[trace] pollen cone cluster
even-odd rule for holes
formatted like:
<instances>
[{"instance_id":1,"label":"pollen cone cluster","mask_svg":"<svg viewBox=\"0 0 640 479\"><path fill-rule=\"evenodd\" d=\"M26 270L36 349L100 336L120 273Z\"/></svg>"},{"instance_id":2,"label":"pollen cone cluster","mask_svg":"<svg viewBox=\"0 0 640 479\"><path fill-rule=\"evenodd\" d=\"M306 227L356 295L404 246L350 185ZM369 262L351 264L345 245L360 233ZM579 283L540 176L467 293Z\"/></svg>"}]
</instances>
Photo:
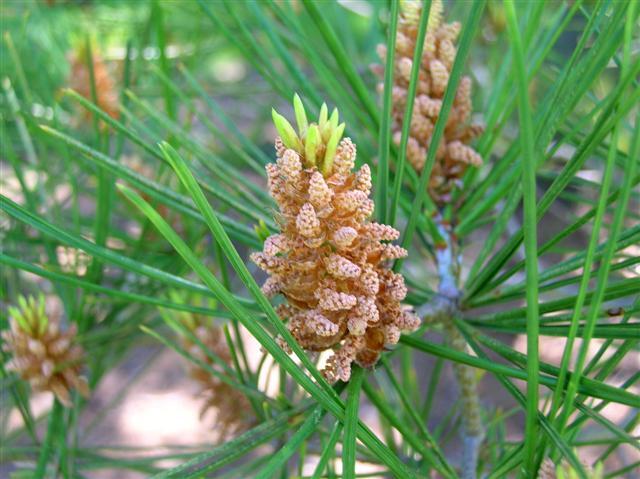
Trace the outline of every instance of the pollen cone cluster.
<instances>
[{"instance_id":1,"label":"pollen cone cluster","mask_svg":"<svg viewBox=\"0 0 640 479\"><path fill-rule=\"evenodd\" d=\"M337 109L329 118L326 105L322 106L318 122L309 124L300 99L296 94L294 101L298 132L280 115L274 112L274 121L280 135L276 140L277 163L267 165L269 192L279 206L279 212L276 216L281 232L266 239L262 253L252 254L253 261L270 275L263 287L263 292L269 296L281 293L288 301L279 307L280 317L288 322L288 328L302 347L309 351L334 350L323 372L329 381L349 381L352 361L366 368L376 363L384 347L398 342L401 330L415 330L420 320L400 304L407 292L403 277L389 270L388 261L407 256L407 251L386 241L396 240L400 234L394 228L367 220L374 210L374 202L369 198L371 187L371 172L366 164L353 173L356 148L349 138L341 139L345 124L339 124Z\"/></svg>"},{"instance_id":2,"label":"pollen cone cluster","mask_svg":"<svg viewBox=\"0 0 640 479\"><path fill-rule=\"evenodd\" d=\"M431 8L420 67L407 147L407 159L419 173L424 166L435 124L441 110L442 102L456 54L455 42L460 31L460 24L456 22L447 24L442 21L442 0L434 0ZM460 81L451 110L448 116L444 135L439 144L428 187L430 195L437 204L442 205L449 202L451 193L469 165L480 166L483 158L468 144L484 130L480 125L470 124L470 115L472 111L471 94L471 79L465 75ZM407 101L408 91L423 1L404 0L401 4L394 59L393 112L393 139L396 144L400 144L403 118ZM384 63L386 56L386 46L381 44L377 52ZM382 78L385 70L381 65L373 65L372 70ZM381 82L378 87L381 92L384 86Z\"/></svg>"},{"instance_id":3,"label":"pollen cone cluster","mask_svg":"<svg viewBox=\"0 0 640 479\"><path fill-rule=\"evenodd\" d=\"M35 391L51 391L64 406L71 407L70 390L75 389L85 397L89 397L89 389L85 378L80 375L84 357L84 351L75 341L77 325L73 324L65 331L61 331L59 317L48 317L45 312L44 297L40 296L38 300L32 297L27 298L19 297L20 308L10 307L10 330L2 332L3 350L13 356L5 368L16 372L23 379L29 382Z\"/></svg>"},{"instance_id":4,"label":"pollen cone cluster","mask_svg":"<svg viewBox=\"0 0 640 479\"><path fill-rule=\"evenodd\" d=\"M103 59L97 52L92 52L92 66L95 85L96 105L111 117L115 119L119 118L118 97L114 82ZM88 64L88 57L86 48L82 47L72 55L71 64L71 70L69 80L69 86L89 101L93 101L91 73Z\"/></svg>"},{"instance_id":5,"label":"pollen cone cluster","mask_svg":"<svg viewBox=\"0 0 640 479\"><path fill-rule=\"evenodd\" d=\"M189 374L200 386L199 396L204 400L200 413L201 418L211 410L215 411L216 423L216 429L222 439L232 436L246 429L250 423L248 418L251 407L244 395L206 369L194 363L189 363ZM193 315L186 324L195 337L203 344L205 348L228 365L232 365L232 358L227 345L224 334L220 328L207 322L207 318ZM183 337L183 346L193 357L215 369L219 369L219 365L197 344L186 337Z\"/></svg>"}]
</instances>

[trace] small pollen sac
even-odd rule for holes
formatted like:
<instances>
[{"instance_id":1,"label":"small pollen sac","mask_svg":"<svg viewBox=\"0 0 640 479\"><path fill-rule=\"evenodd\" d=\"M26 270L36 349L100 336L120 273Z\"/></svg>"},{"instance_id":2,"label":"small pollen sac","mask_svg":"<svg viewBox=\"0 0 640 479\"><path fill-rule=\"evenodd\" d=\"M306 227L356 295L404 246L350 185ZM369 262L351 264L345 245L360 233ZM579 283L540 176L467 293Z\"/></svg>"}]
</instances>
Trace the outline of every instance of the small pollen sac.
<instances>
[{"instance_id":1,"label":"small pollen sac","mask_svg":"<svg viewBox=\"0 0 640 479\"><path fill-rule=\"evenodd\" d=\"M360 267L340 255L332 254L327 260L326 266L329 273L336 278L342 279L351 278L356 278L360 275L361 271Z\"/></svg>"},{"instance_id":2,"label":"small pollen sac","mask_svg":"<svg viewBox=\"0 0 640 479\"><path fill-rule=\"evenodd\" d=\"M329 204L334 194L325 181L323 176L319 171L315 171L312 175L309 184L309 200L315 207L322 208Z\"/></svg>"},{"instance_id":3,"label":"small pollen sac","mask_svg":"<svg viewBox=\"0 0 640 479\"><path fill-rule=\"evenodd\" d=\"M56 397L65 407L70 408L72 407L72 404L68 388L61 379L53 378L50 382L49 387Z\"/></svg>"},{"instance_id":4,"label":"small pollen sac","mask_svg":"<svg viewBox=\"0 0 640 479\"><path fill-rule=\"evenodd\" d=\"M333 311L348 310L354 307L357 303L357 299L355 296L341 292L334 291L328 288L326 288L319 291L317 295L319 302L319 306L324 310Z\"/></svg>"},{"instance_id":5,"label":"small pollen sac","mask_svg":"<svg viewBox=\"0 0 640 479\"><path fill-rule=\"evenodd\" d=\"M365 293L369 295L376 295L379 290L379 278L377 272L371 268L366 269L360 277L360 286Z\"/></svg>"},{"instance_id":6,"label":"small pollen sac","mask_svg":"<svg viewBox=\"0 0 640 479\"><path fill-rule=\"evenodd\" d=\"M369 198L365 198L360 204L357 209L358 216L360 219L364 219L368 218L373 214L375 207L374 201Z\"/></svg>"},{"instance_id":7,"label":"small pollen sac","mask_svg":"<svg viewBox=\"0 0 640 479\"><path fill-rule=\"evenodd\" d=\"M268 184L268 189L271 196L279 203L283 201L285 197L284 190L284 184L280 174L280 170L276 164L272 163L266 165L267 180Z\"/></svg>"},{"instance_id":8,"label":"small pollen sac","mask_svg":"<svg viewBox=\"0 0 640 479\"><path fill-rule=\"evenodd\" d=\"M292 354L293 352L290 346L281 336L277 336L275 340L278 346L282 349L288 354Z\"/></svg>"},{"instance_id":9,"label":"small pollen sac","mask_svg":"<svg viewBox=\"0 0 640 479\"><path fill-rule=\"evenodd\" d=\"M448 153L450 157L466 164L470 164L474 166L479 166L482 164L482 160L479 154L469 146L465 145L459 141L455 141L448 144Z\"/></svg>"},{"instance_id":10,"label":"small pollen sac","mask_svg":"<svg viewBox=\"0 0 640 479\"><path fill-rule=\"evenodd\" d=\"M54 354L61 354L65 351L69 349L71 345L71 338L67 337L63 337L52 343L49 346L49 351Z\"/></svg>"},{"instance_id":11,"label":"small pollen sac","mask_svg":"<svg viewBox=\"0 0 640 479\"><path fill-rule=\"evenodd\" d=\"M346 360L342 360L337 370L337 373L338 377L341 381L345 382L349 381L351 374L351 363Z\"/></svg>"},{"instance_id":12,"label":"small pollen sac","mask_svg":"<svg viewBox=\"0 0 640 479\"><path fill-rule=\"evenodd\" d=\"M399 274L391 272L385 280L385 286L388 292L391 297L398 301L404 300L407 294L407 289L404 280L403 276Z\"/></svg>"},{"instance_id":13,"label":"small pollen sac","mask_svg":"<svg viewBox=\"0 0 640 479\"><path fill-rule=\"evenodd\" d=\"M282 285L281 281L277 277L274 276L267 278L267 279L261 288L262 293L266 296L270 298L276 295L280 292Z\"/></svg>"},{"instance_id":14,"label":"small pollen sac","mask_svg":"<svg viewBox=\"0 0 640 479\"><path fill-rule=\"evenodd\" d=\"M338 229L333 235L333 241L337 248L345 248L350 246L356 238L358 234L357 230L352 227L346 226Z\"/></svg>"},{"instance_id":15,"label":"small pollen sac","mask_svg":"<svg viewBox=\"0 0 640 479\"><path fill-rule=\"evenodd\" d=\"M438 95L443 94L445 90L448 83L449 77L449 73L445 65L441 61L433 59L429 64L430 68L430 72L432 81L432 88L434 93Z\"/></svg>"},{"instance_id":16,"label":"small pollen sac","mask_svg":"<svg viewBox=\"0 0 640 479\"><path fill-rule=\"evenodd\" d=\"M444 39L440 41L438 50L439 56L444 65L451 71L455 58L456 54L456 49L451 40L447 39Z\"/></svg>"},{"instance_id":17,"label":"small pollen sac","mask_svg":"<svg viewBox=\"0 0 640 479\"><path fill-rule=\"evenodd\" d=\"M267 272L272 273L279 270L283 263L281 259L277 257L268 256L263 253L252 253L250 256L251 260L261 269Z\"/></svg>"},{"instance_id":18,"label":"small pollen sac","mask_svg":"<svg viewBox=\"0 0 640 479\"><path fill-rule=\"evenodd\" d=\"M382 258L386 260L392 259L397 259L406 257L408 255L408 251L404 248L397 245L389 244L385 244L382 253Z\"/></svg>"},{"instance_id":19,"label":"small pollen sac","mask_svg":"<svg viewBox=\"0 0 640 479\"><path fill-rule=\"evenodd\" d=\"M320 336L332 336L338 333L338 325L332 322L327 318L323 315L316 311L312 311L309 315L307 320L310 328L314 330L314 332Z\"/></svg>"},{"instance_id":20,"label":"small pollen sac","mask_svg":"<svg viewBox=\"0 0 640 479\"><path fill-rule=\"evenodd\" d=\"M353 335L345 341L340 349L332 356L328 360L324 371L323 371L328 380L332 381L341 380L345 382L349 380L351 375L351 365L357 354L358 350L362 348L362 337Z\"/></svg>"},{"instance_id":21,"label":"small pollen sac","mask_svg":"<svg viewBox=\"0 0 640 479\"><path fill-rule=\"evenodd\" d=\"M47 359L42 362L41 371L43 375L44 376L48 378L51 377L54 371L55 365L51 360Z\"/></svg>"},{"instance_id":22,"label":"small pollen sac","mask_svg":"<svg viewBox=\"0 0 640 479\"><path fill-rule=\"evenodd\" d=\"M391 226L377 223L369 223L366 228L367 233L375 240L383 240L390 241L397 240L400 236L400 232Z\"/></svg>"},{"instance_id":23,"label":"small pollen sac","mask_svg":"<svg viewBox=\"0 0 640 479\"><path fill-rule=\"evenodd\" d=\"M283 142L281 137L277 136L275 140L274 145L277 156L280 158L283 156L287 148L285 146Z\"/></svg>"},{"instance_id":24,"label":"small pollen sac","mask_svg":"<svg viewBox=\"0 0 640 479\"><path fill-rule=\"evenodd\" d=\"M367 196L364 192L357 190L353 190L342 193L335 198L335 203L336 208L344 212L348 213L356 211L366 200L368 200Z\"/></svg>"},{"instance_id":25,"label":"small pollen sac","mask_svg":"<svg viewBox=\"0 0 640 479\"><path fill-rule=\"evenodd\" d=\"M402 33L403 32L398 31L396 37L396 49L401 56L412 55L412 43L411 39ZM382 61L386 60L386 53L385 56L381 58Z\"/></svg>"},{"instance_id":26,"label":"small pollen sac","mask_svg":"<svg viewBox=\"0 0 640 479\"><path fill-rule=\"evenodd\" d=\"M435 99L431 98L426 95L422 95L417 99L417 103L421 113L426 116L432 118L437 118L439 114L443 102L439 99Z\"/></svg>"},{"instance_id":27,"label":"small pollen sac","mask_svg":"<svg viewBox=\"0 0 640 479\"><path fill-rule=\"evenodd\" d=\"M46 351L45 347L42 343L42 342L36 339L33 339L29 338L28 341L28 347L30 352L39 357L43 357L46 353Z\"/></svg>"},{"instance_id":28,"label":"small pollen sac","mask_svg":"<svg viewBox=\"0 0 640 479\"><path fill-rule=\"evenodd\" d=\"M401 78L407 82L410 82L411 72L413 63L411 59L406 57L401 57L398 62L398 72Z\"/></svg>"},{"instance_id":29,"label":"small pollen sac","mask_svg":"<svg viewBox=\"0 0 640 479\"><path fill-rule=\"evenodd\" d=\"M333 168L335 172L343 176L349 174L355 165L356 153L356 147L353 143L350 138L344 138L339 144L333 164Z\"/></svg>"},{"instance_id":30,"label":"small pollen sac","mask_svg":"<svg viewBox=\"0 0 640 479\"><path fill-rule=\"evenodd\" d=\"M371 192L372 184L371 172L370 167L365 163L361 168L356 175L355 187L359 190L363 192L368 196Z\"/></svg>"},{"instance_id":31,"label":"small pollen sac","mask_svg":"<svg viewBox=\"0 0 640 479\"><path fill-rule=\"evenodd\" d=\"M299 179L302 170L302 166L299 154L295 151L291 149L287 149L282 157L278 160L277 164L280 168L280 172L286 177L288 181L295 182Z\"/></svg>"},{"instance_id":32,"label":"small pollen sac","mask_svg":"<svg viewBox=\"0 0 640 479\"><path fill-rule=\"evenodd\" d=\"M309 237L315 237L319 233L320 227L320 223L316 215L316 213L312 205L307 203L302 206L296 220L296 226L298 231L302 236Z\"/></svg>"},{"instance_id":33,"label":"small pollen sac","mask_svg":"<svg viewBox=\"0 0 640 479\"><path fill-rule=\"evenodd\" d=\"M411 332L416 330L420 326L421 320L414 314L408 311L404 311L401 315L397 322L398 328L403 331Z\"/></svg>"},{"instance_id":34,"label":"small pollen sac","mask_svg":"<svg viewBox=\"0 0 640 479\"><path fill-rule=\"evenodd\" d=\"M394 345L397 344L401 336L401 332L399 328L393 325L388 325L385 329L385 342L390 345Z\"/></svg>"},{"instance_id":35,"label":"small pollen sac","mask_svg":"<svg viewBox=\"0 0 640 479\"><path fill-rule=\"evenodd\" d=\"M265 255L270 256L275 256L288 250L289 246L286 236L281 234L269 236L265 241L263 251Z\"/></svg>"},{"instance_id":36,"label":"small pollen sac","mask_svg":"<svg viewBox=\"0 0 640 479\"><path fill-rule=\"evenodd\" d=\"M250 254L250 259L261 269L266 270L266 263L265 254L260 252L255 252Z\"/></svg>"},{"instance_id":37,"label":"small pollen sac","mask_svg":"<svg viewBox=\"0 0 640 479\"><path fill-rule=\"evenodd\" d=\"M347 326L350 333L356 336L362 336L365 334L367 327L367 321L363 318L359 316L351 316L348 320Z\"/></svg>"},{"instance_id":38,"label":"small pollen sac","mask_svg":"<svg viewBox=\"0 0 640 479\"><path fill-rule=\"evenodd\" d=\"M441 34L441 38L446 39L452 42L452 43L456 41L461 30L461 22L454 22L450 24L443 25Z\"/></svg>"},{"instance_id":39,"label":"small pollen sac","mask_svg":"<svg viewBox=\"0 0 640 479\"><path fill-rule=\"evenodd\" d=\"M279 181L280 177L280 170L278 166L274 163L268 163L265 168L267 175L268 182L270 187Z\"/></svg>"},{"instance_id":40,"label":"small pollen sac","mask_svg":"<svg viewBox=\"0 0 640 479\"><path fill-rule=\"evenodd\" d=\"M370 297L358 297L358 303L355 309L356 314L363 319L369 324L377 323L379 321L380 317L378 309L374 299Z\"/></svg>"}]
</instances>

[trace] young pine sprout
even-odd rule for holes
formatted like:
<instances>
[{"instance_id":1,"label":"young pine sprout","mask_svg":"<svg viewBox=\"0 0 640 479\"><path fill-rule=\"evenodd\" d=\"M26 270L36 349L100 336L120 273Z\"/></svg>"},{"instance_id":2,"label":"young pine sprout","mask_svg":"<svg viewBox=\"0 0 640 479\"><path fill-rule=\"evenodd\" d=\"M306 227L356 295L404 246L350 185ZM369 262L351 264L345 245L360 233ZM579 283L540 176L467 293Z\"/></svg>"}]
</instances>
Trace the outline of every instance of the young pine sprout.
<instances>
[{"instance_id":1,"label":"young pine sprout","mask_svg":"<svg viewBox=\"0 0 640 479\"><path fill-rule=\"evenodd\" d=\"M86 379L80 373L84 360L84 350L75 342L77 331L75 322L65 331L61 331L59 317L50 317L46 315L44 298L41 294L38 299L18 297L19 308L9 307L10 320L9 318L10 329L2 332L3 350L13 356L6 366L7 370L14 371L23 379L29 382L34 391L48 391L53 393L61 403L67 407L72 407L70 392L73 388L85 397L89 397L89 389Z\"/></svg>"},{"instance_id":2,"label":"young pine sprout","mask_svg":"<svg viewBox=\"0 0 640 479\"><path fill-rule=\"evenodd\" d=\"M418 328L419 320L410 310L400 304L407 294L403 276L389 270L388 261L408 255L406 250L387 242L398 239L400 232L389 226L369 221L375 205L369 197L371 188L371 171L365 163L358 172L353 172L357 149L349 138L342 138L345 126L335 109L329 117L327 106L323 103L317 122L309 122L300 98L296 95L293 100L298 131L281 115L273 111L274 122L280 136L275 142L277 162L267 165L269 189L279 208L276 218L281 232L267 238L262 252L252 254L252 260L270 275L262 289L268 297L280 293L288 300L278 308L280 317L288 322L289 330L302 347L309 351L334 350L323 372L329 381L350 380L352 361L365 368L375 365L384 347L398 343L401 331L410 331Z\"/></svg>"},{"instance_id":3,"label":"young pine sprout","mask_svg":"<svg viewBox=\"0 0 640 479\"><path fill-rule=\"evenodd\" d=\"M418 81L406 152L409 163L419 172L424 167L435 124L440 112L442 102L456 54L455 42L462 26L457 22L447 24L442 21L443 6L441 0L433 0L430 12L418 77ZM482 125L470 124L471 109L471 79L465 75L461 80L436 155L436 159L429 181L429 193L435 203L441 206L449 202L451 193L469 165L476 167L482 165L482 157L468 144L483 131ZM401 4L394 60L393 111L393 139L396 144L400 144L403 118L408 98L408 91L423 2L415 0L403 0ZM387 54L385 45L379 44L378 53L383 62ZM373 69L380 77L384 77L384 67L374 64ZM381 82L378 87L381 92L384 86Z\"/></svg>"}]
</instances>

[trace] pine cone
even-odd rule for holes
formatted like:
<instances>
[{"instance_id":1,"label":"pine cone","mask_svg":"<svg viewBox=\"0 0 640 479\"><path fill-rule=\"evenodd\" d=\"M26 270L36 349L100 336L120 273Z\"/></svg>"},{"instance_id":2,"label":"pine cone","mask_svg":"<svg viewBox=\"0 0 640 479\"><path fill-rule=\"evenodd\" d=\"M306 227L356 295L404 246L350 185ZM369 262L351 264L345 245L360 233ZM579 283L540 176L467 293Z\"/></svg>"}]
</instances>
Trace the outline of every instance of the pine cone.
<instances>
[{"instance_id":1,"label":"pine cone","mask_svg":"<svg viewBox=\"0 0 640 479\"><path fill-rule=\"evenodd\" d=\"M455 41L460 31L460 24L456 22L448 24L442 22L443 6L441 0L433 0L430 13L418 80L418 85L411 122L407 156L409 162L419 173L423 168L433 132L456 53ZM482 126L468 123L472 109L471 98L471 79L465 76L461 79L436 156L428 187L430 195L436 204L442 206L450 200L451 192L470 164L476 167L482 165L482 157L468 143L483 132ZM393 137L396 144L400 143L402 126L422 6L422 1L406 0L401 5L394 60L393 111ZM383 63L386 57L386 47L379 44L378 53ZM374 64L373 71L382 78L384 74L384 68ZM383 84L379 84L379 91L383 90Z\"/></svg>"},{"instance_id":2,"label":"pine cone","mask_svg":"<svg viewBox=\"0 0 640 479\"><path fill-rule=\"evenodd\" d=\"M58 317L48 317L45 312L44 296L40 296L38 300L32 297L26 298L18 297L20 308L10 307L10 330L1 332L4 340L3 350L11 354L12 358L6 366L7 370L15 371L22 379L27 380L35 391L51 391L64 406L71 407L70 390L75 389L85 397L89 397L89 389L86 379L79 374L84 361L84 351L75 341L77 329L74 323L65 331L61 331Z\"/></svg>"},{"instance_id":3,"label":"pine cone","mask_svg":"<svg viewBox=\"0 0 640 479\"><path fill-rule=\"evenodd\" d=\"M300 99L296 94L294 104L299 129L298 134L285 119L274 111L274 121L281 137L276 140L277 162L267 166L270 193L277 203L281 212L276 216L281 232L266 239L262 253L253 253L252 260L270 275L262 289L266 295L283 294L289 304L280 308L280 314L294 337L305 350L312 351L335 350L323 371L328 380L349 380L353 361L365 368L376 363L385 345L398 343L401 330L414 330L419 324L419 319L400 305L407 292L402 276L389 270L387 261L408 255L403 248L383 242L397 239L400 232L389 226L368 221L375 205L369 197L371 186L371 173L367 164L354 174L356 148L349 138L341 139L345 123L339 125L337 109L329 118L326 105L322 106L318 122L309 125Z\"/></svg>"}]
</instances>

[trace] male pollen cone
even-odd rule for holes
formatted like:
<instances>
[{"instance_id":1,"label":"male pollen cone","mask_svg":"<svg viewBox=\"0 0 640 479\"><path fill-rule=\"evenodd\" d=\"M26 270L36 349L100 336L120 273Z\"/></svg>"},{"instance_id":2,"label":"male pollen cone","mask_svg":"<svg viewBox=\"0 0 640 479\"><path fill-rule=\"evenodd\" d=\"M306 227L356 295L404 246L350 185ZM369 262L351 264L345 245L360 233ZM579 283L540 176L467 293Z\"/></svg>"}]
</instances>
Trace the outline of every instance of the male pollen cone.
<instances>
[{"instance_id":1,"label":"male pollen cone","mask_svg":"<svg viewBox=\"0 0 640 479\"><path fill-rule=\"evenodd\" d=\"M411 331L418 327L419 319L401 303L407 292L403 277L389 269L388 261L407 256L407 250L387 242L398 239L400 233L390 226L368 221L374 209L374 203L369 197L372 184L370 167L366 164L354 172L356 147L349 138L341 139L345 125L340 123L337 109L329 117L326 105L322 105L317 123L309 123L300 98L296 95L293 100L298 128L297 133L286 119L274 111L274 122L280 135L275 142L277 161L266 166L270 193L279 207L276 219L280 227L280 233L267 238L262 252L252 254L252 261L269 274L262 291L269 296L283 294L287 303L279 306L278 312L299 344L308 351L334 350L322 372L329 381L349 381L352 361L363 367L371 367L376 363L384 346L398 343L401 331ZM286 349L286 343L279 337L279 343Z\"/></svg>"},{"instance_id":2,"label":"male pollen cone","mask_svg":"<svg viewBox=\"0 0 640 479\"><path fill-rule=\"evenodd\" d=\"M13 357L6 366L7 370L15 371L22 379L28 381L35 391L51 391L65 407L72 407L70 392L74 388L84 397L89 397L89 389L86 379L80 375L84 360L85 353L81 346L76 343L77 328L74 322L65 332L61 330L59 317L48 317L45 312L44 297L24 299L21 295L18 299L20 308L9 307L9 321L10 329L1 333L4 342L2 349Z\"/></svg>"},{"instance_id":3,"label":"male pollen cone","mask_svg":"<svg viewBox=\"0 0 640 479\"><path fill-rule=\"evenodd\" d=\"M424 166L436 122L440 113L443 99L457 51L455 45L461 26L459 22L447 23L442 22L443 6L441 0L433 0L418 74L417 86L406 151L407 159L416 171L421 172ZM476 167L482 165L482 157L468 144L483 131L483 125L469 123L472 110L471 93L471 79L465 75L460 81L436 155L428 186L429 194L436 204L442 206L451 200L451 192L459 183L469 165ZM401 4L394 59L392 127L394 142L399 145L401 141L401 134L419 26L423 2L414 0L403 0ZM370 67L380 78L384 78L384 66L377 64ZM384 63L387 53L385 44L379 44L378 54ZM380 92L385 88L382 82L377 85Z\"/></svg>"}]
</instances>

